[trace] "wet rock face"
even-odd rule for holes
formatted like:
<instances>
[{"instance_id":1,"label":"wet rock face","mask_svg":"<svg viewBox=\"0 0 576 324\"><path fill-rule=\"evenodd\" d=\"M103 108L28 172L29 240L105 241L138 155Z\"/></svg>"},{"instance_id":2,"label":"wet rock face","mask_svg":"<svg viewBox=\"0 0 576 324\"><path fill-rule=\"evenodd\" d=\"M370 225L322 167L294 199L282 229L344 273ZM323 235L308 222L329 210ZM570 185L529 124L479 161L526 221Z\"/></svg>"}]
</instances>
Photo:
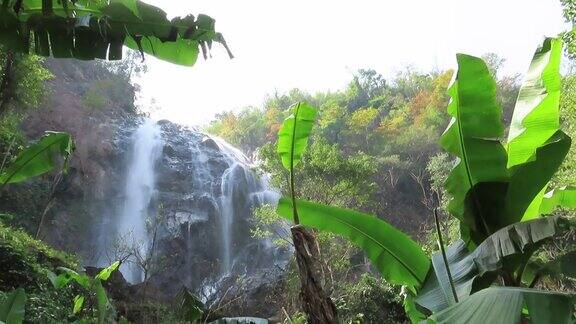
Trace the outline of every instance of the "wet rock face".
<instances>
[{"instance_id":1,"label":"wet rock face","mask_svg":"<svg viewBox=\"0 0 576 324\"><path fill-rule=\"evenodd\" d=\"M243 161L239 161L230 148L221 145L214 139L194 130L166 121L160 121L163 143L162 155L156 166L156 198L151 204L159 218L154 255L160 265L150 279L168 295L174 295L184 286L198 292L205 290L206 286L214 285L221 280L223 276L256 276L265 271L283 266L287 259L287 251L279 250L272 246L269 242L253 239L250 230L252 209L263 192L268 192L263 184ZM229 243L230 269L224 269L226 244ZM223 225L225 215L231 217L230 231L226 234ZM228 240L224 239L223 235L228 235ZM224 200L225 195L231 200Z\"/></svg>"}]
</instances>

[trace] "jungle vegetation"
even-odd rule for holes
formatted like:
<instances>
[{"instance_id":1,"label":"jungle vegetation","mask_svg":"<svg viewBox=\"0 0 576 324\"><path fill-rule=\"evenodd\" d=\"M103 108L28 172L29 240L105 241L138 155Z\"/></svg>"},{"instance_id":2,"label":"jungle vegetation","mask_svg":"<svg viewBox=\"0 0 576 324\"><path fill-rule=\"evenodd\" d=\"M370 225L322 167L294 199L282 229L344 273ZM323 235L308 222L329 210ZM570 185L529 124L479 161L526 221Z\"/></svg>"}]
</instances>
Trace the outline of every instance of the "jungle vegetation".
<instances>
[{"instance_id":1,"label":"jungle vegetation","mask_svg":"<svg viewBox=\"0 0 576 324\"><path fill-rule=\"evenodd\" d=\"M292 224L286 242L294 246L296 257L292 277L298 278L297 293L285 293L287 322L307 321L311 323L372 322L380 320L443 323L572 323L575 319L574 209L576 205L574 157L570 142L576 131L576 77L572 74L560 75L565 40L568 57L574 53L571 31L561 37L545 39L537 49L522 83L519 76L500 76L498 69L504 62L492 53L480 58L459 53L457 70L422 72L408 68L391 81L371 69L359 70L345 91L311 95L298 90L271 96L263 109L251 107L240 112L220 114L206 129L249 151L284 195L276 208L266 206L256 211L254 235L272 236L271 227L280 221ZM68 158L74 154L74 141L67 133L51 132L26 147L17 127L24 110L34 108L44 95L41 84L50 77L40 57L120 60L123 46L178 64L193 65L201 51L205 57L214 42L222 44L230 54L222 35L215 31L213 18L202 15L168 20L161 10L136 0L88 1L61 1L3 0L0 7L0 34L2 73L0 92L1 143L5 151L0 169L0 194L9 185L51 172L57 173L56 181L65 175ZM29 271L10 275L30 277L31 286L0 293L0 322L23 323L32 304L35 315L54 299L66 299L46 309L63 313L46 317L82 322L114 322L114 308L102 286L120 265L116 263L92 276L82 271L74 257L55 251L26 233L1 225L2 245ZM184 292L180 320L191 322L201 319L202 305ZM422 229L403 218L403 208L421 215ZM572 1L564 1L566 20L575 19ZM86 99L95 109L103 106L89 94ZM1 277L0 285L13 279ZM40 219L36 237L43 226ZM57 308L67 302L71 307Z\"/></svg>"}]
</instances>

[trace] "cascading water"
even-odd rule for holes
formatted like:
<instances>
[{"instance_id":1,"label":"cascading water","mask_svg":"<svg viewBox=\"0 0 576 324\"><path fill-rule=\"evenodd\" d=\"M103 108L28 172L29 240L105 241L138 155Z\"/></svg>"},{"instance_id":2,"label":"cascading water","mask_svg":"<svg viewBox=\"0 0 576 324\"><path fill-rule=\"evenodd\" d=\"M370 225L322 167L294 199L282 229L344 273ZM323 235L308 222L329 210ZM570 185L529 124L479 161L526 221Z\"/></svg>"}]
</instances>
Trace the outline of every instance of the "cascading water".
<instances>
[{"instance_id":1,"label":"cascading water","mask_svg":"<svg viewBox=\"0 0 576 324\"><path fill-rule=\"evenodd\" d=\"M247 193L245 204L243 207L251 207L274 202L278 200L278 194L269 188L267 182L257 178L251 168L252 166L248 158L240 151L221 139L214 138L221 150L225 155L229 166L223 174L221 182L221 195L219 200L220 214L220 222L222 238L222 265L221 270L224 275L230 274L232 270L235 254L233 240L233 225L237 214L240 214L245 208L238 208L238 200L242 193Z\"/></svg>"},{"instance_id":2,"label":"cascading water","mask_svg":"<svg viewBox=\"0 0 576 324\"><path fill-rule=\"evenodd\" d=\"M146 121L133 132L119 132L117 146L122 154L124 177L120 169L112 179L118 182L110 184L110 188L121 188L108 201L110 206L96 230L98 245L102 250L95 262L100 268L122 258L122 253L117 253L118 241L145 258L155 257L147 265L146 278L137 258L131 257L124 262L120 270L128 282L135 284L147 280L170 296L177 294L183 286L197 293L202 300L215 300L233 284L237 275L250 279L250 288L277 278L289 259L289 251L274 245L267 240L254 238L251 232L253 224L251 217L253 207L277 201L278 195L270 189L265 178L256 174L250 161L243 153L222 140L167 121L154 122Z\"/></svg>"},{"instance_id":3,"label":"cascading water","mask_svg":"<svg viewBox=\"0 0 576 324\"><path fill-rule=\"evenodd\" d=\"M139 254L140 259L148 254L149 235L146 223L155 215L150 215L149 208L155 192L155 165L161 155L162 147L161 130L153 120L146 120L135 132L132 136L132 155L128 167L125 188L125 199L121 214L118 220L117 239L135 254ZM143 270L137 265L133 255L132 259L122 265L121 270L126 279L132 283L138 283L143 281Z\"/></svg>"}]
</instances>

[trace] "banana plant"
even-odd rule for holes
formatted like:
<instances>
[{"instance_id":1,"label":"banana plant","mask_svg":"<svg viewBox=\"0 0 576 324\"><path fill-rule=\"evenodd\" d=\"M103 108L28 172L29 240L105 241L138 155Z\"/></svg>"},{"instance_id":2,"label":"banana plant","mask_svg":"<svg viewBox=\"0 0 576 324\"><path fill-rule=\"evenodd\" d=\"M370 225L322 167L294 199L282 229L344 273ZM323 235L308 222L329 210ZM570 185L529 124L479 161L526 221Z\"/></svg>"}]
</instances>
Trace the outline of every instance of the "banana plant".
<instances>
[{"instance_id":1,"label":"banana plant","mask_svg":"<svg viewBox=\"0 0 576 324\"><path fill-rule=\"evenodd\" d=\"M117 271L120 265L120 261L116 261L109 266L103 269L93 278L90 277L84 273L79 273L71 269L62 267L58 268L62 273L57 275L48 270L47 275L55 289L59 289L68 285L72 280L83 288L92 293L96 296L96 302L98 317L98 323L105 323L107 313L109 306L109 301L105 290L102 283L108 280L114 271ZM74 297L72 309L72 314L76 315L83 309L85 300L90 297L87 295L78 295Z\"/></svg>"},{"instance_id":2,"label":"banana plant","mask_svg":"<svg viewBox=\"0 0 576 324\"><path fill-rule=\"evenodd\" d=\"M514 323L528 317L532 322L565 323L573 321L574 296L531 289L540 275L561 272L574 275L573 251L534 270L530 259L542 244L565 231L571 223L557 216L545 217L559 207L576 208L576 189L568 187L549 190L550 180L563 161L571 145L571 139L560 129L559 116L560 75L559 68L562 45L558 39L547 38L536 51L517 101L507 142L502 142L505 127L502 123L502 112L496 100L496 85L485 63L479 58L461 54L457 56L458 70L449 89L451 100L447 110L452 118L440 141L441 146L456 157L457 161L444 186L452 197L448 209L452 216L459 220L461 239L448 246L445 255L434 253L430 260L417 244L403 233L377 218L354 211L299 200L294 197L280 199L277 211L283 217L317 229L343 236L361 248L378 268L387 281L408 287L405 304L413 320L422 320L422 313L428 314L428 321L442 323L485 323L488 319L495 323ZM494 287L499 277L508 287ZM291 151L279 150L282 155Z\"/></svg>"},{"instance_id":3,"label":"banana plant","mask_svg":"<svg viewBox=\"0 0 576 324\"><path fill-rule=\"evenodd\" d=\"M278 134L277 151L281 158L283 166L289 171L290 204L290 218L294 223L291 232L294 245L300 280L302 305L310 323L339 323L336 307L328 294L324 291L319 276L319 263L320 265L318 246L314 235L305 229L300 223L299 208L296 197L295 167L299 164L308 144L309 137L315 121L317 113L316 109L306 103L300 102L293 106L291 115L284 121Z\"/></svg>"},{"instance_id":4,"label":"banana plant","mask_svg":"<svg viewBox=\"0 0 576 324\"><path fill-rule=\"evenodd\" d=\"M147 4L139 0L42 0L2 0L0 6L0 43L10 49L27 53L32 49L37 54L43 56L53 56L57 58L75 58L85 60L102 59L117 60L122 58L122 47L126 46L154 56L160 59L177 64L188 66L194 65L200 51L207 57L214 42L222 44L232 58L222 34L215 31L215 19L205 15L178 17L169 21L165 12L158 8Z\"/></svg>"},{"instance_id":5,"label":"banana plant","mask_svg":"<svg viewBox=\"0 0 576 324\"><path fill-rule=\"evenodd\" d=\"M535 322L563 323L572 321L573 296L551 292L541 292L532 289L539 275L546 274L548 269L569 270L566 258L560 258L549 266L543 265L529 281L526 274L533 266L530 260L534 252L545 242L566 229L568 222L556 216L542 218L559 207L576 208L576 191L572 188L548 189L549 182L562 163L571 145L571 139L560 129L559 114L560 79L559 69L562 46L560 40L548 37L536 51L518 97L506 143L499 142L502 136L501 109L495 104L494 83L481 59L458 55L458 70L450 90L452 100L448 109L453 118L441 141L443 147L456 156L458 161L445 185L448 192L453 195L448 211L460 221L461 239L447 248L448 260L444 262L438 252L432 256L432 266L426 282L416 298L416 303L434 314L429 319L439 322L485 323L489 317L498 323L518 322L524 317ZM497 277L507 286L528 288L494 288ZM456 292L449 290L451 281L455 283ZM546 305L558 305L552 310L546 309ZM485 311L490 307L490 315Z\"/></svg>"}]
</instances>

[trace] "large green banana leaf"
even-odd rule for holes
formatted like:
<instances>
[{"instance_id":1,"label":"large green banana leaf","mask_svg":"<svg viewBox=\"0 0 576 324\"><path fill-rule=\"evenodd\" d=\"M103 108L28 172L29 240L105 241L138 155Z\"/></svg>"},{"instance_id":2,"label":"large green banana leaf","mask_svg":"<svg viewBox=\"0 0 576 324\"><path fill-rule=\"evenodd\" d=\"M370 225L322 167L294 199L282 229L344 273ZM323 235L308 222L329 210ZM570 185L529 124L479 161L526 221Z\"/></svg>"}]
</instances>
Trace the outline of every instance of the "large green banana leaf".
<instances>
[{"instance_id":1,"label":"large green banana leaf","mask_svg":"<svg viewBox=\"0 0 576 324\"><path fill-rule=\"evenodd\" d=\"M500 219L496 209L491 211L486 209L496 202L486 200L501 199L492 193L505 191L508 174L506 167L506 153L499 139L503 136L504 130L501 120L502 112L496 101L496 84L484 62L476 57L461 54L457 55L458 69L449 91L451 101L448 107L448 112L452 117L451 122L441 138L440 143L444 149L457 157L458 161L452 170L445 184L446 190L453 196L448 207L451 214L461 221L461 236L467 241L470 237L477 244L499 228L492 223Z\"/></svg>"},{"instance_id":2,"label":"large green banana leaf","mask_svg":"<svg viewBox=\"0 0 576 324\"><path fill-rule=\"evenodd\" d=\"M74 148L73 140L68 133L56 132L47 132L39 141L18 154L16 158L0 175L0 185L22 182L32 177L38 176L51 171L56 167L57 156L63 158L65 163L71 154Z\"/></svg>"},{"instance_id":3,"label":"large green banana leaf","mask_svg":"<svg viewBox=\"0 0 576 324\"><path fill-rule=\"evenodd\" d=\"M560 128L559 117L559 104L561 85L561 79L558 72L562 53L562 41L554 38L547 38L535 53L526 76L518 97L511 122L507 145L508 155L508 169L516 166L534 160L537 149L544 145Z\"/></svg>"},{"instance_id":4,"label":"large green banana leaf","mask_svg":"<svg viewBox=\"0 0 576 324\"><path fill-rule=\"evenodd\" d=\"M559 71L562 44L560 40L549 38L537 49L520 92L511 124L508 142L508 165L511 169L512 174L508 191L506 197L506 216L513 217L515 221L532 219L540 215L538 207L541 203L548 183L560 166L569 150L572 140L560 130L559 111L560 82L561 78Z\"/></svg>"},{"instance_id":5,"label":"large green banana leaf","mask_svg":"<svg viewBox=\"0 0 576 324\"><path fill-rule=\"evenodd\" d=\"M531 323L543 323L566 324L573 323L572 313L574 304L574 296L567 294L542 291L532 289L505 287L490 287L474 294L460 302L440 312L434 314L429 318L433 323L468 324L507 324L522 323L523 307L527 309Z\"/></svg>"},{"instance_id":6,"label":"large green banana leaf","mask_svg":"<svg viewBox=\"0 0 576 324\"><path fill-rule=\"evenodd\" d=\"M563 228L559 217L549 217L513 224L501 229L489 237L472 252L468 252L464 241L460 240L450 245L446 251L448 262L459 301L464 299L476 290L486 287L492 283L494 273L503 268L514 268L525 258L529 257L534 250L542 244L544 240L551 238ZM432 267L426 281L416 299L418 304L434 312L443 310L451 305L455 304L447 274L446 267L441 255L438 251L432 257Z\"/></svg>"},{"instance_id":7,"label":"large green banana leaf","mask_svg":"<svg viewBox=\"0 0 576 324\"><path fill-rule=\"evenodd\" d=\"M293 107L293 113L284 121L278 134L277 152L281 157L283 166L288 170L292 171L294 167L298 165L306 149L309 137L316 118L317 110L306 103L300 102Z\"/></svg>"},{"instance_id":8,"label":"large green banana leaf","mask_svg":"<svg viewBox=\"0 0 576 324\"><path fill-rule=\"evenodd\" d=\"M8 324L17 324L22 323L25 315L25 306L27 297L24 289L20 288L8 294L6 299L0 305L0 322Z\"/></svg>"},{"instance_id":9,"label":"large green banana leaf","mask_svg":"<svg viewBox=\"0 0 576 324\"><path fill-rule=\"evenodd\" d=\"M511 178L506 197L506 215L516 221L525 221L539 217L542 213L539 206L543 204L544 195L550 180L561 165L570 148L571 140L565 133L559 131L537 150L535 159L516 167Z\"/></svg>"},{"instance_id":10,"label":"large green banana leaf","mask_svg":"<svg viewBox=\"0 0 576 324\"><path fill-rule=\"evenodd\" d=\"M427 256L418 244L405 234L379 218L355 211L338 208L305 201L298 200L298 208L301 224L320 230L343 236L363 250L380 272L385 280L393 284L405 285L414 291L423 283L431 263ZM293 210L291 200L282 198L278 206L278 214L287 219L291 219Z\"/></svg>"},{"instance_id":11,"label":"large green banana leaf","mask_svg":"<svg viewBox=\"0 0 576 324\"><path fill-rule=\"evenodd\" d=\"M206 58L213 42L220 42L232 56L222 35L214 30L214 20L206 15L179 17L170 21L163 10L138 0L81 0L77 1L15 0L3 0L4 6L0 7L0 43L14 50L28 52L31 44L34 43L34 52L39 55L61 58L75 58L89 60L97 58L114 60L122 58L122 47L125 45L173 63L189 66L193 66L201 49Z\"/></svg>"}]
</instances>

